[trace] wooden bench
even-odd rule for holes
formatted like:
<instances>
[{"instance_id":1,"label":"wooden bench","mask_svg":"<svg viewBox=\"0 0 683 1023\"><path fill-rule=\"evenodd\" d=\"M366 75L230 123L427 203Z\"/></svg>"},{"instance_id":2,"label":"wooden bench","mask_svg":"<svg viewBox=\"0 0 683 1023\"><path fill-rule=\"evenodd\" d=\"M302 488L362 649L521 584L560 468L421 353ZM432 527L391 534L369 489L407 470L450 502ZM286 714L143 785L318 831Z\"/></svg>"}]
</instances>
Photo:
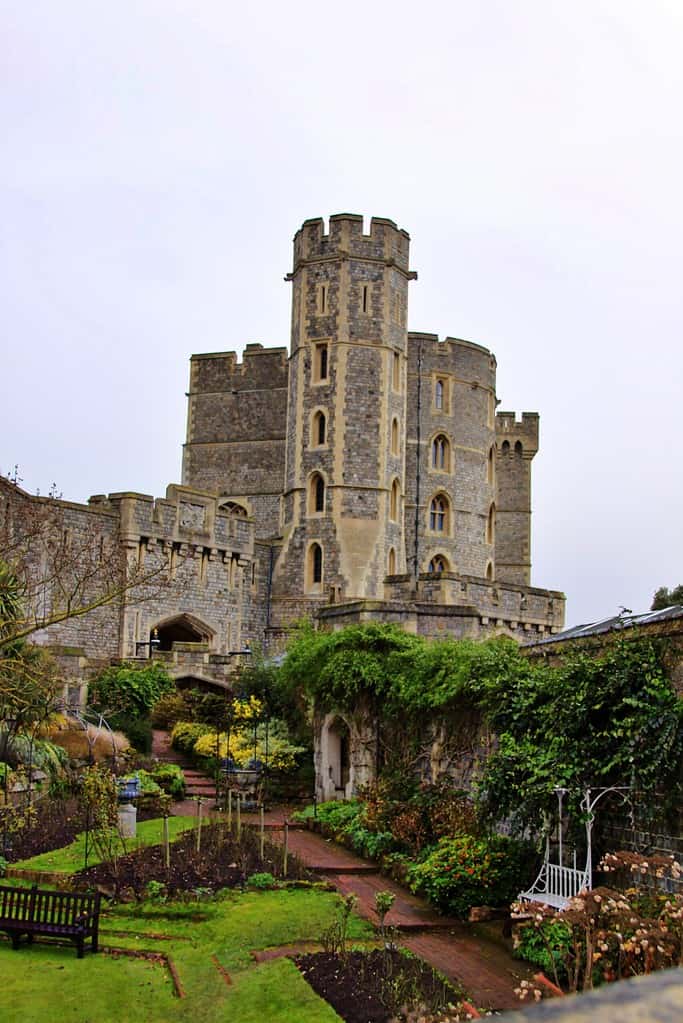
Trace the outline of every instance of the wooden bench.
<instances>
[{"instance_id":1,"label":"wooden bench","mask_svg":"<svg viewBox=\"0 0 683 1023\"><path fill-rule=\"evenodd\" d=\"M39 934L57 938L68 938L76 944L78 958L83 958L85 938L90 938L93 953L98 951L98 930L101 893L90 894L75 892L65 892L39 889L37 884L30 888L23 888L0 885L0 930L5 931L11 938L14 949L18 949L22 935L26 935L29 943Z\"/></svg>"}]
</instances>

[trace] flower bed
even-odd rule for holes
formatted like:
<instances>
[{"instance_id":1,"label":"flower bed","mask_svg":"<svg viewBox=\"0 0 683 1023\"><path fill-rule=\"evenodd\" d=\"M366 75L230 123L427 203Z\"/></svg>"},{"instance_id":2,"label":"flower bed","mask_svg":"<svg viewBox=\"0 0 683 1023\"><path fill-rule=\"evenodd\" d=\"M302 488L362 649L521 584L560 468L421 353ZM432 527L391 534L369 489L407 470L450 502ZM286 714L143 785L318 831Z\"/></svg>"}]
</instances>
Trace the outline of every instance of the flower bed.
<instances>
[{"instance_id":1,"label":"flower bed","mask_svg":"<svg viewBox=\"0 0 683 1023\"><path fill-rule=\"evenodd\" d=\"M668 893L664 886L681 878L681 866L671 857L646 857L629 852L608 854L601 864L603 870L618 878L620 874L629 876L631 886L621 891L611 888L599 887L573 898L564 910L557 912L548 907L523 904L516 908L533 915L530 920L518 926L515 937L516 955L541 967L557 986L572 991L589 989L600 984L683 964L683 894ZM520 994L527 997L530 992L528 988Z\"/></svg>"},{"instance_id":2,"label":"flower bed","mask_svg":"<svg viewBox=\"0 0 683 1023\"><path fill-rule=\"evenodd\" d=\"M536 870L536 855L527 844L497 835L474 834L469 830L477 827L473 807L462 794L445 791L440 785L426 788L410 799L381 807L378 797L320 804L312 817L312 807L293 817L365 857L379 861L384 872L416 893L424 896L442 913L466 918L471 907L479 905L508 906L523 886L525 879Z\"/></svg>"},{"instance_id":3,"label":"flower bed","mask_svg":"<svg viewBox=\"0 0 683 1023\"><path fill-rule=\"evenodd\" d=\"M151 846L117 858L116 862L102 863L73 875L74 885L98 885L115 895L127 891L142 899L147 894L150 882L163 887L164 894L169 896L189 892L214 892L220 889L246 886L252 874L270 875L273 882L284 879L282 847L264 841L264 857L260 856L260 836L253 828L244 828L239 839L219 823L202 827L200 848L198 852L196 830L189 831L170 847L170 867L165 866L165 851L163 846ZM287 880L316 880L291 853L288 858Z\"/></svg>"},{"instance_id":4,"label":"flower bed","mask_svg":"<svg viewBox=\"0 0 683 1023\"><path fill-rule=\"evenodd\" d=\"M7 827L8 863L22 860L69 845L82 829L82 819L75 800L59 800L46 797L24 808L4 808L0 813L0 843L4 832L5 822Z\"/></svg>"},{"instance_id":5,"label":"flower bed","mask_svg":"<svg viewBox=\"0 0 683 1023\"><path fill-rule=\"evenodd\" d=\"M419 959L392 948L367 952L353 951L342 954L324 952L298 956L294 960L300 971L316 993L326 1000L346 1023L387 1023L398 1018L418 1019L424 1023L455 1021L466 1017L460 1006L460 993L430 967Z\"/></svg>"}]
</instances>

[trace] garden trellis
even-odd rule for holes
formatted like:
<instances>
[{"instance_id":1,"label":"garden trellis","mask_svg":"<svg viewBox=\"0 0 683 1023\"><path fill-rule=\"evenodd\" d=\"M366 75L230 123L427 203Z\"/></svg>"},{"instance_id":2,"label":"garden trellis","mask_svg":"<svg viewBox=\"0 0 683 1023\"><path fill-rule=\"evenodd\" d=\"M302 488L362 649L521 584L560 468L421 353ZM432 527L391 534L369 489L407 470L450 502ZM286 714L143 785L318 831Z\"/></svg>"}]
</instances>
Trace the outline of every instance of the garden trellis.
<instances>
[{"instance_id":1,"label":"garden trellis","mask_svg":"<svg viewBox=\"0 0 683 1023\"><path fill-rule=\"evenodd\" d=\"M611 793L624 794L630 790L626 788L612 786L598 789L586 788L580 804L585 825L586 843L586 858L584 868L578 868L576 864L576 849L572 851L573 863L571 867L564 865L563 828L563 800L568 790L559 786L554 789L558 802L557 834L557 862L552 862L550 836L552 830L546 827L546 842L544 862L534 883L531 888L519 894L519 901L524 902L538 902L560 910L566 907L570 899L576 896L582 891L589 891L592 887L592 833L595 817L595 808L604 797Z\"/></svg>"}]
</instances>

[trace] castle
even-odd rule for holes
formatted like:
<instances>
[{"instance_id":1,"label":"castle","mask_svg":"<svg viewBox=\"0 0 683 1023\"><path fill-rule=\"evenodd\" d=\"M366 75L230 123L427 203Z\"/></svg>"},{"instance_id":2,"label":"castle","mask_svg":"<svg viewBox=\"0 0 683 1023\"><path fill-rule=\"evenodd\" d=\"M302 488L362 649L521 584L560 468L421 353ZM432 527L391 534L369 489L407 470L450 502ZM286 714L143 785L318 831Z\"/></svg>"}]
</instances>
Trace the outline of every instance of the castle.
<instances>
[{"instance_id":1,"label":"castle","mask_svg":"<svg viewBox=\"0 0 683 1023\"><path fill-rule=\"evenodd\" d=\"M159 652L177 678L224 684L247 641L271 655L281 649L293 622L307 615L330 627L372 620L391 621L424 636L478 637L501 631L523 640L560 631L564 620L564 594L530 586L531 462L538 449L538 414L496 411L496 359L487 349L467 341L407 331L408 287L417 275L409 266L409 235L387 219L373 218L365 234L362 216L343 214L330 217L327 233L322 219L307 220L293 238L291 350L247 344L241 363L234 352L194 355L191 360L189 402L182 485L171 485L164 500L138 494L96 495L85 506L59 501L67 529L114 531L131 556L168 566L169 586L147 600L124 598L117 608L98 608L98 629L91 615L50 626L38 638L59 650L70 649L70 672L76 680L104 657L133 658L157 629ZM4 484L0 500L41 502Z\"/></svg>"}]
</instances>

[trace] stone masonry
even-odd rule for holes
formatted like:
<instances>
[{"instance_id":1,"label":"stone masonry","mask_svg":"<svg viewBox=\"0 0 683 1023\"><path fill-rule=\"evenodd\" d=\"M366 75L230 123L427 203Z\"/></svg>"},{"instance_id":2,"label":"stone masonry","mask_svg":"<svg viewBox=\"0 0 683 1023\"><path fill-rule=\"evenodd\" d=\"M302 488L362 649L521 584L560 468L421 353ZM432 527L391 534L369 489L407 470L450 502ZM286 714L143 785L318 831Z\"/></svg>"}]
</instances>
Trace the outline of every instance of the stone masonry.
<instances>
[{"instance_id":1,"label":"stone masonry","mask_svg":"<svg viewBox=\"0 0 683 1023\"><path fill-rule=\"evenodd\" d=\"M564 594L531 587L531 461L538 448L538 414L496 412L496 359L486 348L468 341L407 331L408 291L417 274L409 267L410 236L390 220L372 217L366 234L362 216L343 214L305 221L294 239L290 349L247 344L240 362L235 352L192 355L182 485L170 485L163 500L129 492L92 497L87 505L32 497L0 480L0 501L16 511L23 505L57 515L63 529L119 549L137 565L157 566L166 584L126 594L119 602L43 630L36 639L54 649L76 682L106 660L149 656L149 639L157 628L164 642L158 653L178 679L224 686L240 660L237 653L248 642L272 654L282 648L293 622L307 615L334 629L351 622L391 621L424 636L478 637L501 632L526 640L560 631L564 621Z\"/></svg>"}]
</instances>

